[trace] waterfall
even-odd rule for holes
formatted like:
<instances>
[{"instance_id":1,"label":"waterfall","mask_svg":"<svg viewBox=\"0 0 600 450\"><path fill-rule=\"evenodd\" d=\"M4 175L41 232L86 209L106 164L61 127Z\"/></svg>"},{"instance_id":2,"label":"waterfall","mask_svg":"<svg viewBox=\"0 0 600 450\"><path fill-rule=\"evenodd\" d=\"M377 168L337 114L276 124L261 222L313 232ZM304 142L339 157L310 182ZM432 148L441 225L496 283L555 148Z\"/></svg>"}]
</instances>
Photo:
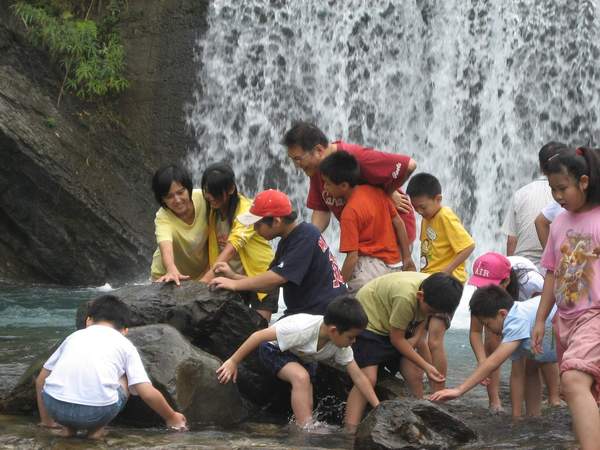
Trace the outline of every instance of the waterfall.
<instances>
[{"instance_id":1,"label":"waterfall","mask_svg":"<svg viewBox=\"0 0 600 450\"><path fill-rule=\"evenodd\" d=\"M313 120L331 140L339 138L393 152L409 154L418 162L418 170L435 174L442 182L444 203L455 210L477 242L476 255L490 250L504 251L505 238L500 229L511 193L537 176L537 150L550 139L579 145L598 143L600 125L596 109L600 94L598 1L573 0L527 0L503 2L488 0L408 0L404 1L360 0L214 0L209 9L208 30L197 42L198 85L186 113L187 123L198 141L188 158L197 178L207 163L226 158L234 167L242 193L252 195L268 186L287 191L296 207L303 211L308 187L306 176L295 170L279 140L294 119ZM333 247L338 244L335 227L326 236Z\"/></svg>"}]
</instances>

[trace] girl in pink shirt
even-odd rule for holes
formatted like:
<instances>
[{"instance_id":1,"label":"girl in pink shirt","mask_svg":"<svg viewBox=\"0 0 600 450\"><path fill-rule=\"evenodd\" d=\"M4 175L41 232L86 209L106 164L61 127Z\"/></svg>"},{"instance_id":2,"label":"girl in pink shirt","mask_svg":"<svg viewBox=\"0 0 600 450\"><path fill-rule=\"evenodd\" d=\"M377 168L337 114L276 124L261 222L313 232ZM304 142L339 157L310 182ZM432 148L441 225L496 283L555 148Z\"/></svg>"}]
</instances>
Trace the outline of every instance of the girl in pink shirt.
<instances>
[{"instance_id":1,"label":"girl in pink shirt","mask_svg":"<svg viewBox=\"0 0 600 450\"><path fill-rule=\"evenodd\" d=\"M541 302L537 314L532 340L535 351L540 351L544 330L544 323L555 301L558 308L554 321L554 329L557 339L557 352L561 375L561 388L572 414L575 433L583 449L596 449L600 440L600 415L597 402L600 397L600 150L587 148L564 150L550 159L547 164L548 179L554 199L567 211L557 217L551 226L549 239L540 264L547 270Z\"/></svg>"}]
</instances>

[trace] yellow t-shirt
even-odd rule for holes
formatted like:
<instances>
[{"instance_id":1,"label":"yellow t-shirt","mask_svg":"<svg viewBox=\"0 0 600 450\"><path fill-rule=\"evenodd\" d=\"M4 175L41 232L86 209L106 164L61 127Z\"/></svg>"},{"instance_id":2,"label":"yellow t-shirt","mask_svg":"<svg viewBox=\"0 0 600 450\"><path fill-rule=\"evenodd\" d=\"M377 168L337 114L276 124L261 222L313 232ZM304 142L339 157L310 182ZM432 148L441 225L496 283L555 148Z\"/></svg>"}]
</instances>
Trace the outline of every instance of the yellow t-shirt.
<instances>
[{"instance_id":1,"label":"yellow t-shirt","mask_svg":"<svg viewBox=\"0 0 600 450\"><path fill-rule=\"evenodd\" d=\"M474 240L463 226L460 220L450 208L443 206L431 220L423 219L421 226L420 238L421 242L421 272L430 273L440 272L444 270L459 252L464 250L474 244ZM464 284L467 279L467 275L464 262L453 271L452 275Z\"/></svg>"},{"instance_id":2,"label":"yellow t-shirt","mask_svg":"<svg viewBox=\"0 0 600 450\"><path fill-rule=\"evenodd\" d=\"M194 189L192 193L192 200L195 211L195 218L193 223L189 225L180 219L168 209L161 207L156 214L155 221L155 232L157 243L170 240L173 244L173 248L175 264L181 274L190 276L193 280L202 276L206 270L208 261L206 204L200 189ZM154 280L167 273L158 247L153 256L151 271L151 276Z\"/></svg>"},{"instance_id":3,"label":"yellow t-shirt","mask_svg":"<svg viewBox=\"0 0 600 450\"><path fill-rule=\"evenodd\" d=\"M238 262L246 275L250 277L258 275L268 271L271 262L274 256L271 245L261 236L255 232L253 226L245 226L235 218L233 225L224 239L234 247L238 254ZM208 223L208 239L209 261L212 267L224 246L222 248L219 244L218 227L217 215L215 211L211 211ZM244 213L249 211L252 203L250 199L240 195L239 202L235 214L236 217ZM267 294L259 292L258 297L262 301ZM230 262L232 269L236 270L235 265Z\"/></svg>"},{"instance_id":4,"label":"yellow t-shirt","mask_svg":"<svg viewBox=\"0 0 600 450\"><path fill-rule=\"evenodd\" d=\"M415 272L393 272L374 279L363 286L357 293L357 298L363 307L369 319L367 330L380 335L389 335L391 327L403 330L408 330L411 324L425 320L426 316L419 309L416 295L422 283L430 274Z\"/></svg>"}]
</instances>

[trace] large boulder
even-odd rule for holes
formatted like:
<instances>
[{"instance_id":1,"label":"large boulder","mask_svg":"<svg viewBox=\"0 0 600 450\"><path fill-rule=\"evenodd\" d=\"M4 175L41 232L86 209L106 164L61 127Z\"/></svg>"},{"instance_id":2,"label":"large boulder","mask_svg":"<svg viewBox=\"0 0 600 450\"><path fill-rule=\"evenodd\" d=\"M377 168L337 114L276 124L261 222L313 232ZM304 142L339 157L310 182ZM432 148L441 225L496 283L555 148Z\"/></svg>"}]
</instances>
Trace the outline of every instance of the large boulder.
<instances>
[{"instance_id":1,"label":"large boulder","mask_svg":"<svg viewBox=\"0 0 600 450\"><path fill-rule=\"evenodd\" d=\"M133 328L129 332L128 337L138 349L147 372L154 386L163 393L169 404L185 415L191 427L212 424L223 426L228 426L238 423L246 418L248 411L235 384L220 385L215 373L221 363L219 359L191 345L179 332L169 325L159 324ZM132 424L145 426L163 423L162 419L155 413L137 396L131 396L127 406L119 417L120 421Z\"/></svg>"},{"instance_id":2,"label":"large boulder","mask_svg":"<svg viewBox=\"0 0 600 450\"><path fill-rule=\"evenodd\" d=\"M165 284L159 283L128 286L111 292L124 301L131 310L131 327L162 323L170 324L185 336L197 347L224 360L230 357L244 341L255 331L267 326L266 320L245 305L238 294L221 290L211 291L205 284L197 282L184 282L179 287L172 283ZM276 410L287 409L289 405L289 396L285 393L286 385L267 373L259 361L257 352L253 352L239 367L238 386L243 395L254 403L263 406L272 404ZM77 311L77 327L82 328L85 324L87 305L83 303Z\"/></svg>"},{"instance_id":3,"label":"large boulder","mask_svg":"<svg viewBox=\"0 0 600 450\"><path fill-rule=\"evenodd\" d=\"M404 399L384 401L361 422L356 433L354 446L355 450L449 449L476 439L476 434L463 421L431 402Z\"/></svg>"},{"instance_id":4,"label":"large boulder","mask_svg":"<svg viewBox=\"0 0 600 450\"><path fill-rule=\"evenodd\" d=\"M59 346L62 341L62 338L39 356L34 361L21 376L15 385L0 401L0 413L9 414L29 415L37 413L37 406L35 381L45 362Z\"/></svg>"}]
</instances>

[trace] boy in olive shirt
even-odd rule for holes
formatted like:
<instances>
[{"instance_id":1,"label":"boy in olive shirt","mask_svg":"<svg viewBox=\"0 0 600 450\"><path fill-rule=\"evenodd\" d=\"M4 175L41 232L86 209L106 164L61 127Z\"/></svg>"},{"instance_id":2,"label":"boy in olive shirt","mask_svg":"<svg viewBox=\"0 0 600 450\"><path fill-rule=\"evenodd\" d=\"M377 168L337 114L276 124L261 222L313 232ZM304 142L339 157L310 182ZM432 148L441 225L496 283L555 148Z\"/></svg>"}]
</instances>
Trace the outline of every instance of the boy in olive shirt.
<instances>
[{"instance_id":1,"label":"boy in olive shirt","mask_svg":"<svg viewBox=\"0 0 600 450\"><path fill-rule=\"evenodd\" d=\"M412 272L395 272L377 278L364 285L357 293L357 298L362 305L368 317L368 324L366 330L358 336L353 346L355 360L372 384L376 384L379 364L384 364L393 374L399 369L415 397L423 398L422 370L426 372L431 381L443 382L445 378L433 365L429 363L415 351L415 347L424 329L426 319L434 313L452 313L458 305L462 294L463 286L457 279L444 273L428 274ZM349 427L358 425L362 417L367 399L354 387L349 394L346 413L346 422Z\"/></svg>"}]
</instances>

